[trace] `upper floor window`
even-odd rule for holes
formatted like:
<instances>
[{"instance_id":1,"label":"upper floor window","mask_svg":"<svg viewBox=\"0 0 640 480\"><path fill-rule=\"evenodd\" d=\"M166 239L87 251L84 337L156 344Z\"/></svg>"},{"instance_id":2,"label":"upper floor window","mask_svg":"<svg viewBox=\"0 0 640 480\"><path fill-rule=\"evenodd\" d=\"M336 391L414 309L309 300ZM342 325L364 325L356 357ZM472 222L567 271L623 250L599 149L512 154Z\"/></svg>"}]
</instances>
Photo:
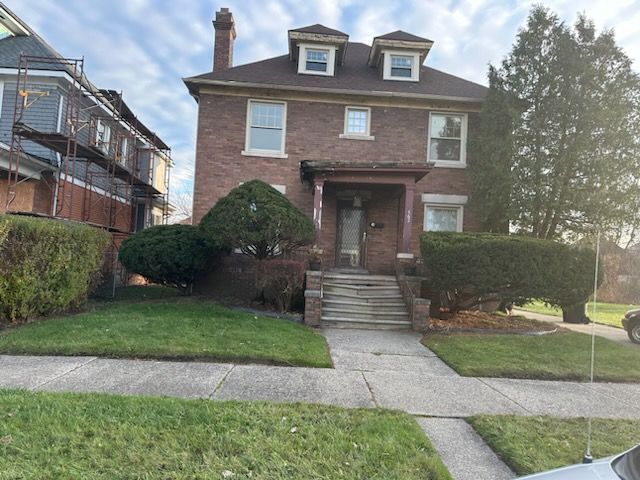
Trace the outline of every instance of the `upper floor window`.
<instances>
[{"instance_id":1,"label":"upper floor window","mask_svg":"<svg viewBox=\"0 0 640 480\"><path fill-rule=\"evenodd\" d=\"M109 125L102 121L103 120L98 119L96 127L96 139L95 137L96 146L106 154L108 153L110 148L111 134L111 129Z\"/></svg>"},{"instance_id":2,"label":"upper floor window","mask_svg":"<svg viewBox=\"0 0 640 480\"><path fill-rule=\"evenodd\" d=\"M370 108L346 107L345 122L345 127L344 134L349 135L362 135L366 136L370 135Z\"/></svg>"},{"instance_id":3,"label":"upper floor window","mask_svg":"<svg viewBox=\"0 0 640 480\"><path fill-rule=\"evenodd\" d=\"M324 45L320 46L311 44L299 44L298 73L305 74L333 76L335 68L335 56L336 46Z\"/></svg>"},{"instance_id":4,"label":"upper floor window","mask_svg":"<svg viewBox=\"0 0 640 480\"><path fill-rule=\"evenodd\" d=\"M384 51L383 80L392 80L415 81L419 81L419 53L410 53L399 51Z\"/></svg>"},{"instance_id":5,"label":"upper floor window","mask_svg":"<svg viewBox=\"0 0 640 480\"><path fill-rule=\"evenodd\" d=\"M244 153L263 154L280 156L284 155L286 119L286 104L281 102L249 100L245 149Z\"/></svg>"},{"instance_id":6,"label":"upper floor window","mask_svg":"<svg viewBox=\"0 0 640 480\"><path fill-rule=\"evenodd\" d=\"M466 147L467 125L467 116L464 114L431 113L430 118L428 149L428 160L435 163L440 166L462 167L466 166Z\"/></svg>"},{"instance_id":7,"label":"upper floor window","mask_svg":"<svg viewBox=\"0 0 640 480\"><path fill-rule=\"evenodd\" d=\"M327 68L329 52L328 50L314 49L306 49L306 65L305 67L307 71L313 71L326 72Z\"/></svg>"}]
</instances>

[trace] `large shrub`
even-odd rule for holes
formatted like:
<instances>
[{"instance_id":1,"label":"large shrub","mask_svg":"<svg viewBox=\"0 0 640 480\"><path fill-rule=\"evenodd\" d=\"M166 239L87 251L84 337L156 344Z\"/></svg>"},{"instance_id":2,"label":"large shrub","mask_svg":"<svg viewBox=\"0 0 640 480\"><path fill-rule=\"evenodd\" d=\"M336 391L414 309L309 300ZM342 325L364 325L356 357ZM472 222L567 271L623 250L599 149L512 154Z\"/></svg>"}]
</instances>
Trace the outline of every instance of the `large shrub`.
<instances>
[{"instance_id":1,"label":"large shrub","mask_svg":"<svg viewBox=\"0 0 640 480\"><path fill-rule=\"evenodd\" d=\"M196 227L188 225L159 225L141 231L129 237L122 243L119 253L119 260L127 269L143 276L152 282L177 288L184 294L190 293L194 280L206 267L212 256L213 252L201 231Z\"/></svg>"},{"instance_id":2,"label":"large shrub","mask_svg":"<svg viewBox=\"0 0 640 480\"><path fill-rule=\"evenodd\" d=\"M293 306L298 306L302 303L304 278L305 274L305 262L300 260L290 259L276 258L264 260L257 262L256 269L258 288L262 290L264 298L267 302L274 304L280 311L284 312L291 311Z\"/></svg>"},{"instance_id":3,"label":"large shrub","mask_svg":"<svg viewBox=\"0 0 640 480\"><path fill-rule=\"evenodd\" d=\"M289 253L300 247L311 243L315 237L312 221L288 200L285 196L269 185L259 180L251 180L234 189L225 197L221 198L203 218L200 225L207 237L216 248L229 250L237 249L258 259L262 259Z\"/></svg>"},{"instance_id":4,"label":"large shrub","mask_svg":"<svg viewBox=\"0 0 640 480\"><path fill-rule=\"evenodd\" d=\"M90 287L99 273L102 265L104 253L110 242L110 235L104 231L81 224L56 220L12 215L0 215L0 321L16 322L77 307L85 301Z\"/></svg>"},{"instance_id":5,"label":"large shrub","mask_svg":"<svg viewBox=\"0 0 640 480\"><path fill-rule=\"evenodd\" d=\"M532 299L539 299L551 305L566 309L585 302L593 290L595 263L595 252L588 248L580 248L551 241L526 237L490 234L453 233L432 232L423 234L421 238L421 251L433 287L441 292L445 292L454 310L464 297L497 296L504 300L522 304Z\"/></svg>"}]
</instances>

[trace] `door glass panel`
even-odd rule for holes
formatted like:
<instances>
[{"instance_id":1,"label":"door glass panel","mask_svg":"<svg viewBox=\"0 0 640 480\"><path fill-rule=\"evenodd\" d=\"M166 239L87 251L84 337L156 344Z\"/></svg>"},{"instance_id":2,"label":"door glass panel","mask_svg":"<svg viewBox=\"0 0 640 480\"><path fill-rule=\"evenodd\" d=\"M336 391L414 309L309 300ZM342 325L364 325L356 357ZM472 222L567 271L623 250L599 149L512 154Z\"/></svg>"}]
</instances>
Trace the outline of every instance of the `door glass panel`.
<instances>
[{"instance_id":1,"label":"door glass panel","mask_svg":"<svg viewBox=\"0 0 640 480\"><path fill-rule=\"evenodd\" d=\"M363 253L365 213L363 209L345 207L340 209L338 214L339 228L339 242L337 250L337 262L339 266L346 267L359 267L363 266Z\"/></svg>"}]
</instances>

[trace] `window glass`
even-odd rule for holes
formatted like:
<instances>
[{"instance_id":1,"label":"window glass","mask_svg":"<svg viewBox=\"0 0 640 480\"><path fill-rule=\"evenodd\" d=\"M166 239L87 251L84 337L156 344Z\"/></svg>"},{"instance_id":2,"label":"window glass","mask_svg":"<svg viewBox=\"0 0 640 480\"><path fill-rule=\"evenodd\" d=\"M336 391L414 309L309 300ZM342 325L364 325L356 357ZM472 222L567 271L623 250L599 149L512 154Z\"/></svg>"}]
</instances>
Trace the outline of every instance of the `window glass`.
<instances>
[{"instance_id":1,"label":"window glass","mask_svg":"<svg viewBox=\"0 0 640 480\"><path fill-rule=\"evenodd\" d=\"M429 159L434 160L457 161L461 161L462 135L462 127L463 117L459 115L451 115L431 114L430 136L431 134L430 143Z\"/></svg>"},{"instance_id":2,"label":"window glass","mask_svg":"<svg viewBox=\"0 0 640 480\"><path fill-rule=\"evenodd\" d=\"M413 57L407 56L391 55L391 76L398 77L405 77L410 78L412 75L412 65Z\"/></svg>"},{"instance_id":3,"label":"window glass","mask_svg":"<svg viewBox=\"0 0 640 480\"><path fill-rule=\"evenodd\" d=\"M458 222L459 208L451 207L442 207L426 206L426 223L427 231L450 231L455 232L458 228Z\"/></svg>"},{"instance_id":4,"label":"window glass","mask_svg":"<svg viewBox=\"0 0 640 480\"><path fill-rule=\"evenodd\" d=\"M328 53L329 54L328 50L316 50L306 49L306 70L313 71L318 71L327 72Z\"/></svg>"},{"instance_id":5,"label":"window glass","mask_svg":"<svg viewBox=\"0 0 640 480\"><path fill-rule=\"evenodd\" d=\"M347 111L346 134L367 135L368 133L368 117L369 111L365 109L348 108Z\"/></svg>"},{"instance_id":6,"label":"window glass","mask_svg":"<svg viewBox=\"0 0 640 480\"><path fill-rule=\"evenodd\" d=\"M252 150L264 150L281 152L283 149L283 126L284 104L272 103L250 102L250 129L249 148Z\"/></svg>"}]
</instances>

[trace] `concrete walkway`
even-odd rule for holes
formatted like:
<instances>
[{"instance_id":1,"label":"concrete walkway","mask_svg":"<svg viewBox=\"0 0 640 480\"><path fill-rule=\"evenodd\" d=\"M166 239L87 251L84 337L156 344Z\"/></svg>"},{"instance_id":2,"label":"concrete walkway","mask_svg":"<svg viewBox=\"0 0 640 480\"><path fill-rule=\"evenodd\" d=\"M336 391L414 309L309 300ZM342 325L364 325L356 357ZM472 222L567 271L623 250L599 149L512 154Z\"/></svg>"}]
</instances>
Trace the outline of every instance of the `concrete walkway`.
<instances>
[{"instance_id":1,"label":"concrete walkway","mask_svg":"<svg viewBox=\"0 0 640 480\"><path fill-rule=\"evenodd\" d=\"M592 324L572 324L563 322L561 317L515 309L513 314L521 315L531 319L553 323L566 329L591 335L592 331ZM595 324L595 335L624 344L635 346L628 337L627 333L624 329L600 324Z\"/></svg>"}]
</instances>

